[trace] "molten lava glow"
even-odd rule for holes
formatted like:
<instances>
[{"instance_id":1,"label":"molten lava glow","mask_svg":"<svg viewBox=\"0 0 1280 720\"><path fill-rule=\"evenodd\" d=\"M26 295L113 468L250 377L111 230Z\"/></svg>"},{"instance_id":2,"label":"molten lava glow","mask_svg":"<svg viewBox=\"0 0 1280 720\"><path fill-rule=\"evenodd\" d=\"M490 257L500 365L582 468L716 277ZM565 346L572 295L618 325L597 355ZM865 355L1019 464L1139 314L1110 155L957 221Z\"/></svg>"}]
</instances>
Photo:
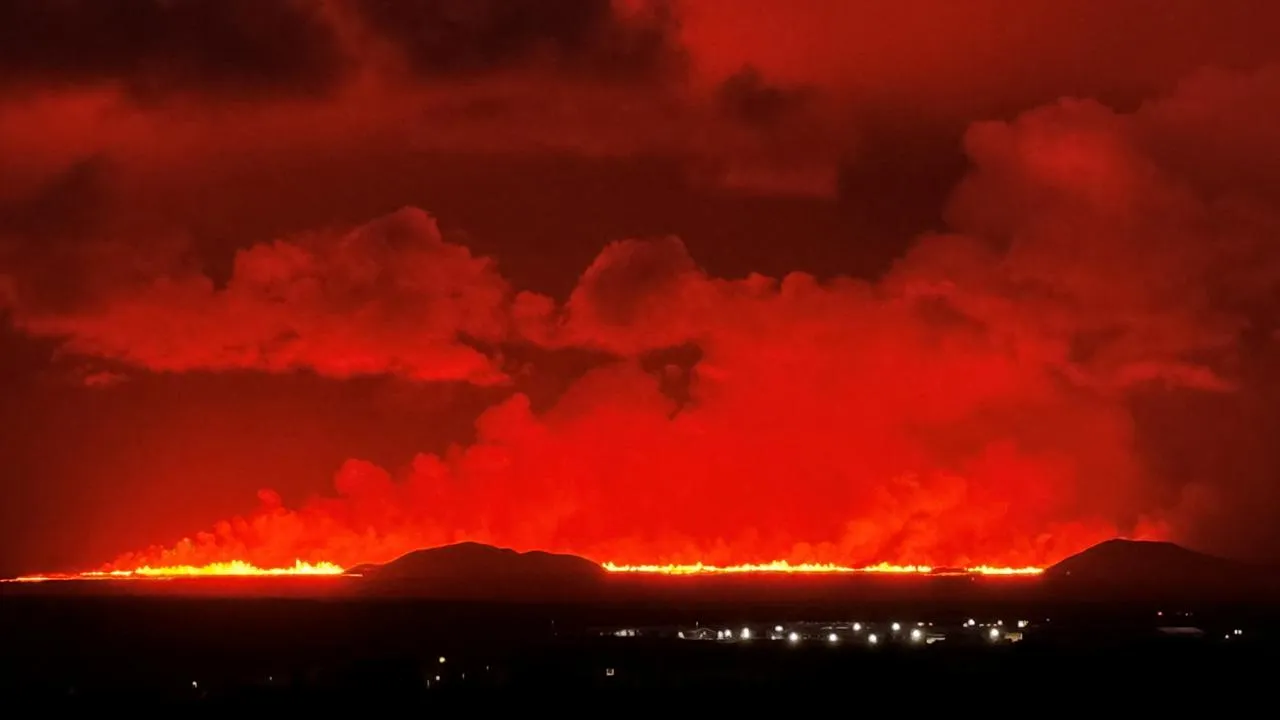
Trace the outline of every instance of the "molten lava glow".
<instances>
[{"instance_id":1,"label":"molten lava glow","mask_svg":"<svg viewBox=\"0 0 1280 720\"><path fill-rule=\"evenodd\" d=\"M983 575L1006 576L1037 575L1044 572L1043 568L1033 567L994 567L986 565L966 568L966 572Z\"/></svg>"},{"instance_id":2,"label":"molten lava glow","mask_svg":"<svg viewBox=\"0 0 1280 720\"><path fill-rule=\"evenodd\" d=\"M840 574L939 575L1030 576L1041 574L1044 569L1036 567L1007 567L977 566L960 569L940 569L925 565L894 565L888 563L859 567L820 563L791 563L784 560L758 564L716 565L702 563L621 565L610 562L601 563L604 570L613 573L667 575L672 576L758 574ZM23 576L2 581L9 582L30 583L61 580L157 580L182 578L334 576L343 574L345 568L330 562L309 563L298 561L291 567L261 568L244 561L230 561L199 566L140 567L133 570L90 571L78 573Z\"/></svg>"},{"instance_id":3,"label":"molten lava glow","mask_svg":"<svg viewBox=\"0 0 1280 720\"><path fill-rule=\"evenodd\" d=\"M518 307L506 307L512 288L489 261L445 240L431 215L411 207L352 230L257 246L238 255L232 281L193 285L193 316L171 314L192 305L165 290L131 296L109 314L47 328L51 335L81 334L86 347L112 348L156 371L244 369L259 362L241 349L268 346L318 322L316 333L267 354L267 371L313 366L330 375L408 373L416 380L469 378L489 386L501 368L452 340L462 335L495 345L511 341L554 352L583 348L611 355L572 380L546 408L525 393L512 393L479 413L470 442L419 454L397 471L355 458L337 468L330 491L291 507L273 489L260 490L258 507L177 541L121 554L103 570L129 571L239 561L264 569L320 560L345 567L389 561L414 550L471 541L520 551L546 550L633 566L667 562L711 572L838 572L835 567L893 573L992 565L985 574L1018 574L1002 568L1045 567L1118 534L1167 540L1162 503L1134 451L1133 416L1116 393L1133 378L1150 378L1162 356L1117 368L1132 351L1128 342L1089 357L1116 358L1088 368L1071 359L1076 327L1090 338L1122 316L1139 326L1150 303L1072 318L1101 292L1089 287L1058 288L1060 233L1048 232L1044 256L1019 254L1010 278L983 238L929 238L878 282L808 276L717 278L703 271L678 238L611 242L583 272L565 304L520 292ZM1045 174L1045 197L1059 197L1062 179L1078 174L1062 154L1093 158L1113 145L1075 147L1088 133L1020 142L1020 127L1008 129L1010 149L986 148L992 178ZM979 216L1003 217L1008 197L1041 197L991 187L993 211ZM1049 285L1028 295L1064 301L1024 306L1028 273ZM1045 151L1007 173L1011 155L1029 144ZM1094 184L1083 184L1068 209L1096 204ZM1128 262L1115 274L1117 287L1133 288ZM1027 218L1028 233L1056 224ZM389 288L408 288L419 294L380 296ZM1018 226L999 229L999 238L1023 233ZM1122 177L1147 177L1144 164ZM1172 323L1156 312L1154 327Z\"/></svg>"},{"instance_id":4,"label":"molten lava glow","mask_svg":"<svg viewBox=\"0 0 1280 720\"><path fill-rule=\"evenodd\" d=\"M894 565L886 563L861 567L854 567L831 564L792 564L783 560L769 563L719 566L700 563L691 564L643 565L620 565L606 562L602 565L608 572L621 573L676 575L779 573L788 574L831 574L854 573L879 574L972 574L996 576L1026 576L1041 574L1044 569L1035 567L1004 567L978 566L955 570L941 570L925 565Z\"/></svg>"},{"instance_id":5,"label":"molten lava glow","mask_svg":"<svg viewBox=\"0 0 1280 720\"><path fill-rule=\"evenodd\" d=\"M155 567L145 566L130 570L93 571L59 575L36 575L14 578L10 582L39 582L55 580L123 580L222 577L273 577L328 576L341 575L345 569L333 563L321 562L315 564L298 561L291 567L261 568L243 561L231 561L198 566L183 565L179 566Z\"/></svg>"}]
</instances>

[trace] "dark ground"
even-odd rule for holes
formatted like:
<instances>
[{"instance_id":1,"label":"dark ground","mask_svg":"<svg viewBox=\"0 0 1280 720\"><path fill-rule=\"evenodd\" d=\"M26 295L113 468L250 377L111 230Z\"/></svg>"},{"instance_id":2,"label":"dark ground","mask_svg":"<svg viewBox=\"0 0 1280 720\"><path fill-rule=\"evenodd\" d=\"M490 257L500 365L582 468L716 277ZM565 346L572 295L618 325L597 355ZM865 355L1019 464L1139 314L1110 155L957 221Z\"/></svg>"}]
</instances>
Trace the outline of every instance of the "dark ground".
<instances>
[{"instance_id":1,"label":"dark ground","mask_svg":"<svg viewBox=\"0 0 1280 720\"><path fill-rule=\"evenodd\" d=\"M561 704L602 694L677 704L705 701L726 704L786 699L791 704L868 702L884 710L897 703L939 702L982 709L1022 700L1096 703L1099 710L1120 702L1158 703L1193 697L1213 701L1217 710L1257 694L1276 662L1280 609L1271 605L1162 605L1150 603L1054 602L1014 592L988 592L946 600L937 595L798 603L794 597L738 602L690 597L563 605L431 601L411 598L299 597L190 597L181 593L104 595L99 585L89 589L6 589L0 596L0 690L7 702L51 704L128 702L136 708L177 703L216 708L382 706L402 709L435 704L502 702L518 697ZM679 623L729 626L822 620L925 621L954 626L966 619L1031 618L1024 640L1015 644L966 643L957 636L929 647L772 641L732 643L601 637L602 629ZM1206 629L1204 639L1158 637L1156 626L1186 624Z\"/></svg>"}]
</instances>

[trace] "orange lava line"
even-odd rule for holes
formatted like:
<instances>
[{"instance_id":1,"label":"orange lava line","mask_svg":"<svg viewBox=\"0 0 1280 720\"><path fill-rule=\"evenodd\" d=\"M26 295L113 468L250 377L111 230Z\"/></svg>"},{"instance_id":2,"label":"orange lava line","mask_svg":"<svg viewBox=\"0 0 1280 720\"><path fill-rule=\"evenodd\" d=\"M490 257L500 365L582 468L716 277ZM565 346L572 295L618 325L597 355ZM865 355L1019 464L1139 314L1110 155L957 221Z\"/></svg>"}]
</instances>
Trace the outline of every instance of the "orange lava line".
<instances>
[{"instance_id":1,"label":"orange lava line","mask_svg":"<svg viewBox=\"0 0 1280 720\"><path fill-rule=\"evenodd\" d=\"M786 561L776 561L767 563L718 566L704 563L681 564L622 565L609 562L602 563L602 568L611 573L643 574L675 576L757 574L848 574L1032 576L1042 574L1044 569L1036 567L1000 567L983 565L957 569L942 569L924 565L896 565L887 563L858 567L829 564L805 563L793 564ZM163 580L180 578L337 576L345 573L344 567L329 562L307 563L299 560L291 567L261 568L244 561L234 561L198 566L141 567L133 570L95 571L66 574L32 575L0 580L0 582L31 583L62 580Z\"/></svg>"},{"instance_id":2,"label":"orange lava line","mask_svg":"<svg viewBox=\"0 0 1280 720\"><path fill-rule=\"evenodd\" d=\"M153 580L184 578L232 577L263 577L334 576L344 574L344 569L336 564L324 562L314 564L298 561L292 567L274 568L260 568L244 561L232 561L199 566L141 567L133 570L95 571L67 574L37 575L23 576L6 580L3 582L31 583L62 580Z\"/></svg>"},{"instance_id":3,"label":"orange lava line","mask_svg":"<svg viewBox=\"0 0 1280 720\"><path fill-rule=\"evenodd\" d=\"M849 574L853 573L903 575L945 575L1030 576L1043 573L1043 569L1036 567L999 567L982 565L953 570L944 570L925 565L896 565L885 563L870 566L856 567L832 564L790 563L786 561L775 561L770 563L721 566L704 564L622 565L607 562L603 564L605 570L616 573L651 574L679 576L714 574L750 574L767 573L790 574Z\"/></svg>"}]
</instances>

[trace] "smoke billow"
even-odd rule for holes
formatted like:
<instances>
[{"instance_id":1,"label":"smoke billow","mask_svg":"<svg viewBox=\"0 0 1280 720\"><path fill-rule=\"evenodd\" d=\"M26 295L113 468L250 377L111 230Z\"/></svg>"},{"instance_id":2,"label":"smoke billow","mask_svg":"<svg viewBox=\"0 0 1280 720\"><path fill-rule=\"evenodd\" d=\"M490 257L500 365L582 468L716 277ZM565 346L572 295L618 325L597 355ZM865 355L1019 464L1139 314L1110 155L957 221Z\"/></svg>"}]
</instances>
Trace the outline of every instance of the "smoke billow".
<instances>
[{"instance_id":1,"label":"smoke billow","mask_svg":"<svg viewBox=\"0 0 1280 720\"><path fill-rule=\"evenodd\" d=\"M490 340L505 336L507 286L488 260L474 257L466 248L444 242L433 219L419 211L404 211L346 233L322 233L249 248L237 255L231 280L221 289L204 275L188 273L169 276L111 299L103 311L66 314L34 313L22 322L31 333L67 337L68 351L116 359L158 372L308 369L333 378L392 373L416 380L456 380L487 384L504 380L492 361L461 339Z\"/></svg>"},{"instance_id":2,"label":"smoke billow","mask_svg":"<svg viewBox=\"0 0 1280 720\"><path fill-rule=\"evenodd\" d=\"M1161 472L1134 406L1162 393L1246 393L1241 337L1262 330L1280 278L1276 207L1280 204L1280 136L1273 127L1280 76L1265 72L1245 77L1198 75L1171 96L1123 114L1091 101L1062 101L1004 122L976 123L964 139L972 168L951 198L948 232L923 237L877 281L801 274L728 278L710 276L677 238L623 240L604 247L565 302L509 287L494 263L444 239L426 213L410 208L348 232L324 232L246 249L225 286L189 273L136 287L84 313L15 312L15 322L33 334L64 337L70 350L161 371L306 369L329 375L379 374L490 384L507 381L499 349L515 345L596 350L610 358L576 380L550 408L537 410L517 391L478 418L474 443L416 457L403 475L354 459L336 472L333 494L291 509L265 490L260 509L175 545L122 556L115 565L198 564L235 558L269 566L321 559L346 564L385 560L413 548L463 540L565 551L616 562L739 562L776 560L950 565L1046 563L1118 533L1193 537L1247 496L1252 478L1215 485L1213 504ZM673 348L697 348L692 361L654 364L653 357Z\"/></svg>"}]
</instances>

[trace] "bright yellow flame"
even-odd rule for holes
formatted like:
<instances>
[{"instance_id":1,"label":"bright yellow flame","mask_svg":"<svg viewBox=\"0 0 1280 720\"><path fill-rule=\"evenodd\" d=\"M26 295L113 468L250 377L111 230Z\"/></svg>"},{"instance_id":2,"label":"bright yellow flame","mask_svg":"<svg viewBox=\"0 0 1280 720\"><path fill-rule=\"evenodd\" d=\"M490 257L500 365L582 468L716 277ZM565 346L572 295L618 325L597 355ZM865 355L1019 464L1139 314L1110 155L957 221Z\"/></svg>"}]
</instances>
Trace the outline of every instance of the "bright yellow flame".
<instances>
[{"instance_id":1,"label":"bright yellow flame","mask_svg":"<svg viewBox=\"0 0 1280 720\"><path fill-rule=\"evenodd\" d=\"M607 572L622 573L676 575L731 574L776 573L815 574L867 573L872 574L972 574L998 576L1038 575L1043 572L1043 568L1029 567L1014 568L1008 567L978 566L966 568L960 571L942 571L926 565L895 565L887 563L861 567L844 566L835 564L818 564L808 563L792 564L786 561L776 561L768 563L720 566L701 563L681 564L621 565L609 562L602 564Z\"/></svg>"},{"instance_id":2,"label":"bright yellow flame","mask_svg":"<svg viewBox=\"0 0 1280 720\"><path fill-rule=\"evenodd\" d=\"M775 561L769 563L720 566L706 564L622 565L607 562L602 565L608 572L677 575L716 574L783 573L818 574L847 573L926 573L932 570L926 566L896 566L883 563L879 565L862 568L857 568L832 564L818 564L810 563L792 564L786 561Z\"/></svg>"},{"instance_id":3,"label":"bright yellow flame","mask_svg":"<svg viewBox=\"0 0 1280 720\"><path fill-rule=\"evenodd\" d=\"M1044 572L1043 568L1033 567L1009 567L975 566L977 567L967 568L967 572L976 574L1009 576L1020 575L1038 575Z\"/></svg>"},{"instance_id":4,"label":"bright yellow flame","mask_svg":"<svg viewBox=\"0 0 1280 720\"><path fill-rule=\"evenodd\" d=\"M145 566L133 570L95 571L63 575L37 575L14 578L6 582L39 582L57 580L113 580L221 577L270 577L293 576L331 576L343 574L344 569L336 564L326 562L308 563L298 560L292 567L274 568L261 568L243 561L232 561L201 566L173 566L156 568Z\"/></svg>"},{"instance_id":5,"label":"bright yellow flame","mask_svg":"<svg viewBox=\"0 0 1280 720\"><path fill-rule=\"evenodd\" d=\"M612 573L675 575L752 574L766 573L781 574L874 574L907 575L931 574L935 575L972 574L990 576L1028 576L1042 574L1044 569L1035 567L1010 567L976 566L954 571L937 569L926 565L897 565L886 563L868 566L856 567L825 563L791 563L786 560L766 563L719 566L701 563L675 564L621 565L609 562L603 563L603 569ZM199 566L142 567L132 570L96 571L68 574L34 575L2 580L0 582L21 582L28 583L58 580L116 580L218 577L261 577L334 576L343 574L345 568L330 562L309 563L298 560L292 567L274 568L261 568L244 561L232 561Z\"/></svg>"}]
</instances>

